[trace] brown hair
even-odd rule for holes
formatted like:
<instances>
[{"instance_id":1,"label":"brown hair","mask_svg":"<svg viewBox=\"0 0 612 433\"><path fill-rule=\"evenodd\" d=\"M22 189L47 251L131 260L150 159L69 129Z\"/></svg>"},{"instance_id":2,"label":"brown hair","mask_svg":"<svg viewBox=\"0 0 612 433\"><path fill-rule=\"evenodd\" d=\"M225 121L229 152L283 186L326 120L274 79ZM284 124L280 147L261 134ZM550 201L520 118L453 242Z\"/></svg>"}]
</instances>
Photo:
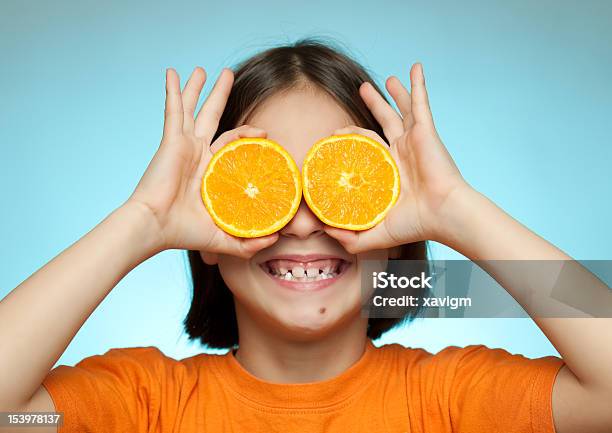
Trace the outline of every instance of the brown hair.
<instances>
[{"instance_id":1,"label":"brown hair","mask_svg":"<svg viewBox=\"0 0 612 433\"><path fill-rule=\"evenodd\" d=\"M304 39L291 44L268 49L242 62L235 70L235 81L217 130L215 138L224 132L237 127L265 100L276 93L306 84L327 92L352 118L356 125L372 130L384 137L382 129L359 95L359 87L364 82L369 82L384 96L372 78L361 65L329 44L312 39ZM217 266L204 264L198 251L189 251L188 255L193 291L191 306L184 321L185 329L190 339L197 340L211 348L230 348L238 345L238 330L233 295L223 280ZM413 319L420 310L410 309L403 318L369 318L367 335L374 340L399 323ZM406 260L427 260L427 246L425 241L400 246L399 258Z\"/></svg>"}]
</instances>

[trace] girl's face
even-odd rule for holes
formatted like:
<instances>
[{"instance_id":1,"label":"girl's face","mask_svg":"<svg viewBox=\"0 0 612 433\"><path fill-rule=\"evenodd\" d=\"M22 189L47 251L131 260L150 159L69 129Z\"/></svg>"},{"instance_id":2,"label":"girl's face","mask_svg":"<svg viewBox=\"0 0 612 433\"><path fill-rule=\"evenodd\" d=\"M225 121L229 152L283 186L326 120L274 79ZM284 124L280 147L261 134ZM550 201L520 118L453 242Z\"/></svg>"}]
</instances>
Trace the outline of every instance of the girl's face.
<instances>
[{"instance_id":1,"label":"girl's face","mask_svg":"<svg viewBox=\"0 0 612 433\"><path fill-rule=\"evenodd\" d=\"M388 250L378 250L356 255L348 254L339 243L324 232L324 224L313 214L303 200L292 221L281 230L278 242L247 259L226 255L201 254L206 263L217 262L223 279L234 295L239 323L254 322L292 340L304 340L320 338L351 321L360 320L361 296L360 262L365 259L387 260ZM249 125L265 130L269 138L279 143L289 152L300 168L309 149L317 140L333 134L335 130L354 123L346 112L329 96L321 91L310 89L299 89L278 94L264 101L247 121ZM290 280L286 274L290 271L293 276ZM365 329L365 319L361 319Z\"/></svg>"}]
</instances>

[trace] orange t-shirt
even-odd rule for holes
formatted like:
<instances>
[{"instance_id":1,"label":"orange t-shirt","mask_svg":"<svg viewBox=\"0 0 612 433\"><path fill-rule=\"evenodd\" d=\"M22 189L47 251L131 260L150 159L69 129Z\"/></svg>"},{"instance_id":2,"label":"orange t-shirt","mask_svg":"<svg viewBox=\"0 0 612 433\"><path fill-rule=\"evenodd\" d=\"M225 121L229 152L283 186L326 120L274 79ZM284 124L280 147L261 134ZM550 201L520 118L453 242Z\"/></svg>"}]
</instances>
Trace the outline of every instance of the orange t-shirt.
<instances>
[{"instance_id":1,"label":"orange t-shirt","mask_svg":"<svg viewBox=\"0 0 612 433\"><path fill-rule=\"evenodd\" d=\"M223 355L202 354L181 360L171 359L154 347L112 349L105 354L85 358L74 367L60 366L51 371L43 383L53 399L57 411L64 412L64 424L59 432L250 432L309 432L390 432L429 433L464 432L468 433L519 432L554 433L551 399L553 380L564 361L554 356L532 359L479 345L462 348L451 346L436 354L395 344L377 348L368 340L364 355L351 367L335 378L309 384L281 384L265 382L248 373L230 353Z\"/></svg>"}]
</instances>

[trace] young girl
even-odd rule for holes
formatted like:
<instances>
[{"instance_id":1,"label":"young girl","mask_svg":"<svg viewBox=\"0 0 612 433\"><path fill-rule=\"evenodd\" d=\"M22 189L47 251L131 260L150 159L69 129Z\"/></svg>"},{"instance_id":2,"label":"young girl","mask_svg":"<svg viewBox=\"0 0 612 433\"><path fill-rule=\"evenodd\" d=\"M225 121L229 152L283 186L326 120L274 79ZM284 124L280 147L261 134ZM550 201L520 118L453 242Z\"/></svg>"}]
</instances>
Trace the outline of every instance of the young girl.
<instances>
[{"instance_id":1,"label":"young girl","mask_svg":"<svg viewBox=\"0 0 612 433\"><path fill-rule=\"evenodd\" d=\"M436 132L429 107L422 66L416 63L410 70L410 93L395 76L385 83L400 112L391 107L367 73L357 63L326 45L304 41L269 50L243 62L235 73L225 68L198 114L193 114L206 78L204 70L196 67L182 91L176 71L167 69L164 133L159 148L132 196L91 231L13 290L0 304L0 412L63 411L62 432L555 432L612 432L612 320L539 318L522 295L528 276L508 275L490 260L571 260L568 256L518 223L464 181ZM198 193L202 176L214 151L238 137L268 137L285 146L299 166L311 145L324 136L356 132L389 144L402 176L401 197L381 225L359 233L324 226L303 202L293 220L278 233L257 239L237 239L221 231L207 214ZM450 347L436 354L392 344L377 348L371 342L397 322L361 317L360 264L370 258L425 259L425 240L440 241L480 264L526 309L562 356L533 359L482 346ZM188 334L212 347L232 349L225 355L202 354L182 360L171 359L153 347L125 348L86 358L74 367L62 366L50 370L85 320L122 277L144 260L165 249L188 249L194 287L193 303L185 323ZM338 273L324 284L294 281L290 288L266 271L280 261L291 268L328 265ZM57 427L31 427L31 431L52 432Z\"/></svg>"}]
</instances>

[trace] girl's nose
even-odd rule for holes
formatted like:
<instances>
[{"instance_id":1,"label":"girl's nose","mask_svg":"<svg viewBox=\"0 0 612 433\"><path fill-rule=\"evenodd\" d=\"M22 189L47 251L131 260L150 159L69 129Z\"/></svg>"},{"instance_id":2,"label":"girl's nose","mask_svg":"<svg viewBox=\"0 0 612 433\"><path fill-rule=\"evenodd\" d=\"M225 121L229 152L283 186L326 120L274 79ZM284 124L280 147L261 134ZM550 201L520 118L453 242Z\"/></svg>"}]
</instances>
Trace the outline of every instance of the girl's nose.
<instances>
[{"instance_id":1,"label":"girl's nose","mask_svg":"<svg viewBox=\"0 0 612 433\"><path fill-rule=\"evenodd\" d=\"M323 229L324 225L312 212L308 207L304 200L302 200L297 212L292 219L280 232L281 235L300 239L307 239L307 238L320 235L324 233Z\"/></svg>"}]
</instances>

